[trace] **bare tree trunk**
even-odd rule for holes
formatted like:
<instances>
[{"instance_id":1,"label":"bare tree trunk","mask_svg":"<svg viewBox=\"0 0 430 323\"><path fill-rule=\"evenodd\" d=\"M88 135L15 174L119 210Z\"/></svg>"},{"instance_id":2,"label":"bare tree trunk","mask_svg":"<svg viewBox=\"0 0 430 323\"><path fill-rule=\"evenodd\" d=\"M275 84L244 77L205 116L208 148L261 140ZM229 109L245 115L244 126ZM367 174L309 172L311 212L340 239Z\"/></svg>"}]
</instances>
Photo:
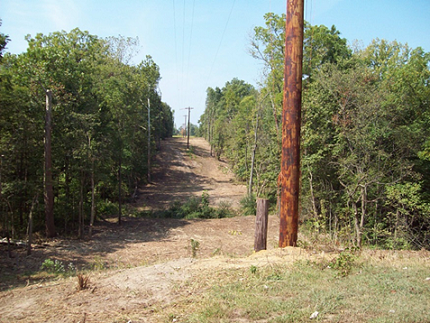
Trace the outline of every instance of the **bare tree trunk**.
<instances>
[{"instance_id":1,"label":"bare tree trunk","mask_svg":"<svg viewBox=\"0 0 430 323\"><path fill-rule=\"evenodd\" d=\"M364 221L366 216L367 210L367 190L366 186L364 186L362 187L361 202L361 217L359 225L360 235L360 237L358 247L361 248L362 244L362 237L364 225Z\"/></svg>"},{"instance_id":2,"label":"bare tree trunk","mask_svg":"<svg viewBox=\"0 0 430 323\"><path fill-rule=\"evenodd\" d=\"M83 195L84 187L84 173L82 169L81 170L81 178L80 193L79 206L78 210L79 214L79 220L78 218L79 226L78 233L79 239L82 239L83 238L84 226L84 200L84 193Z\"/></svg>"},{"instance_id":3,"label":"bare tree trunk","mask_svg":"<svg viewBox=\"0 0 430 323\"><path fill-rule=\"evenodd\" d=\"M313 178L312 173L309 169L309 167L308 166L309 173L309 177L310 189L311 197L312 207L315 219L317 220L318 218L318 213L317 211L315 199L313 187Z\"/></svg>"},{"instance_id":4,"label":"bare tree trunk","mask_svg":"<svg viewBox=\"0 0 430 323\"><path fill-rule=\"evenodd\" d=\"M272 93L270 93L270 100L272 105L274 117L276 129L277 138L279 139L279 128L277 116L276 108L273 98Z\"/></svg>"},{"instance_id":5,"label":"bare tree trunk","mask_svg":"<svg viewBox=\"0 0 430 323\"><path fill-rule=\"evenodd\" d=\"M354 213L354 220L355 236L356 246L360 247L361 245L361 233L358 220L358 211L356 202L352 202L353 209Z\"/></svg>"},{"instance_id":6,"label":"bare tree trunk","mask_svg":"<svg viewBox=\"0 0 430 323\"><path fill-rule=\"evenodd\" d=\"M122 164L122 149L120 149L119 163L118 170L118 225L121 225L122 209L122 176L121 172Z\"/></svg>"},{"instance_id":7,"label":"bare tree trunk","mask_svg":"<svg viewBox=\"0 0 430 323\"><path fill-rule=\"evenodd\" d=\"M90 239L92 235L92 231L95 218L95 175L94 162L94 158L92 158L92 162L91 179L91 209L90 224L89 233Z\"/></svg>"},{"instance_id":8,"label":"bare tree trunk","mask_svg":"<svg viewBox=\"0 0 430 323\"><path fill-rule=\"evenodd\" d=\"M38 193L37 193L34 198L32 202L31 208L29 214L28 224L27 231L27 256L31 255L31 251L32 247L31 248L32 242L33 222L33 213L34 207L37 201L38 197Z\"/></svg>"},{"instance_id":9,"label":"bare tree trunk","mask_svg":"<svg viewBox=\"0 0 430 323\"><path fill-rule=\"evenodd\" d=\"M257 111L256 120L255 132L254 141L254 147L252 152L251 163L250 176L249 183L248 194L251 198L252 194L253 178L254 168L255 158L255 154L257 147L257 141L258 137L257 133L258 129L258 126L259 116Z\"/></svg>"}]
</instances>

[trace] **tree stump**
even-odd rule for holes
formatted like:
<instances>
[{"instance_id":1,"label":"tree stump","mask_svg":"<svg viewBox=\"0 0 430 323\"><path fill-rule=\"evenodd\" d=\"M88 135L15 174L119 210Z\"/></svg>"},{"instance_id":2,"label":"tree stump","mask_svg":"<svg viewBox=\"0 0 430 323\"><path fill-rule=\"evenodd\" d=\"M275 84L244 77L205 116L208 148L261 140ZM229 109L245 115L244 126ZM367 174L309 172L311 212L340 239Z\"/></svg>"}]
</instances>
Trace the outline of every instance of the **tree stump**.
<instances>
[{"instance_id":1,"label":"tree stump","mask_svg":"<svg viewBox=\"0 0 430 323\"><path fill-rule=\"evenodd\" d=\"M255 235L254 248L255 252L262 250L267 250L267 239L268 219L268 215L269 201L266 199L262 199L258 198L257 201L256 223Z\"/></svg>"}]
</instances>

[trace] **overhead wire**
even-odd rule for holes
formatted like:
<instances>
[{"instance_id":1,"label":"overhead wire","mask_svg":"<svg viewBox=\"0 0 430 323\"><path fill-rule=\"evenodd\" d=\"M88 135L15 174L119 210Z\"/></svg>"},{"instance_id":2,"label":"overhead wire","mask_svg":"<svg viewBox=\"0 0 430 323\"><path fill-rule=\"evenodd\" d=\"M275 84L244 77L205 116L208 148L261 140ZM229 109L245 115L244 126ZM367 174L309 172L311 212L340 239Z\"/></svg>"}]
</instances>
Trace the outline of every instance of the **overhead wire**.
<instances>
[{"instance_id":1,"label":"overhead wire","mask_svg":"<svg viewBox=\"0 0 430 323\"><path fill-rule=\"evenodd\" d=\"M177 46L177 40L176 23L176 13L175 4L175 0L172 0L173 8L173 13L174 31L174 35L175 53L175 64L176 72L178 69L178 63ZM176 80L176 84L178 84L177 71L175 74Z\"/></svg>"},{"instance_id":2,"label":"overhead wire","mask_svg":"<svg viewBox=\"0 0 430 323\"><path fill-rule=\"evenodd\" d=\"M189 86L189 76L191 56L191 49L192 39L194 20L195 1L196 0L193 0L192 8L191 21L191 25L189 39L188 49L187 66L186 70L187 70L185 81L185 83L184 83L187 89Z\"/></svg>"},{"instance_id":3,"label":"overhead wire","mask_svg":"<svg viewBox=\"0 0 430 323\"><path fill-rule=\"evenodd\" d=\"M218 54L222 44L224 37L226 31L232 14L235 4L236 0L234 0L231 7L226 23L221 37L220 42L217 49L208 77L209 80L210 78L217 59Z\"/></svg>"}]
</instances>

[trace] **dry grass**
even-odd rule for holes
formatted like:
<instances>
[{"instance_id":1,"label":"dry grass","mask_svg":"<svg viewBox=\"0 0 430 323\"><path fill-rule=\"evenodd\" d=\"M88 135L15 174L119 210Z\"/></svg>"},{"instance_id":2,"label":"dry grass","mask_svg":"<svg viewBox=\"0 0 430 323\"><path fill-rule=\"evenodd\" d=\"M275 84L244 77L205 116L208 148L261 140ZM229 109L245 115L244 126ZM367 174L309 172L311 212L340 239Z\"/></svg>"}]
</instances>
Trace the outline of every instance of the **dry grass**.
<instances>
[{"instance_id":1,"label":"dry grass","mask_svg":"<svg viewBox=\"0 0 430 323\"><path fill-rule=\"evenodd\" d=\"M164 322L228 322L307 322L312 321L321 322L430 322L430 261L429 252L375 251L365 251L351 258L345 257L339 259L351 259L347 265L352 268L347 275L342 275L342 268L330 268L334 260L322 259L316 261L298 260L292 265L278 263L263 267L252 266L245 268L221 270L204 277L196 278L180 286L177 290L183 297L178 301L163 309ZM310 316L317 311L317 317L311 321Z\"/></svg>"},{"instance_id":2,"label":"dry grass","mask_svg":"<svg viewBox=\"0 0 430 323\"><path fill-rule=\"evenodd\" d=\"M89 288L89 282L90 284L89 276L85 276L82 274L78 274L77 277L77 290L79 291L84 290L88 288Z\"/></svg>"}]
</instances>

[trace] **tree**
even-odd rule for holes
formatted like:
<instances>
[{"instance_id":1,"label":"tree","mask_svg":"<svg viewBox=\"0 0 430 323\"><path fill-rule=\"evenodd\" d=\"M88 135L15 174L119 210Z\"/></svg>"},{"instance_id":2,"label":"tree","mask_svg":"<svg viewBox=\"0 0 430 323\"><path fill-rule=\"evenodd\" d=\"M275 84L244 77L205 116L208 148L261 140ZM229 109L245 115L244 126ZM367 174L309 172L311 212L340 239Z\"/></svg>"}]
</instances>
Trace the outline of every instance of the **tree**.
<instances>
[{"instance_id":1,"label":"tree","mask_svg":"<svg viewBox=\"0 0 430 323\"><path fill-rule=\"evenodd\" d=\"M29 44L27 52L19 55L5 54L1 66L0 102L2 106L0 117L0 153L4 155L2 171L2 198L0 202L1 211L7 208L13 233L25 225L24 214L30 210L34 196L38 196L43 180L43 122L45 94L43 87L53 92L52 167L53 191L55 196L54 213L56 227L68 231L77 229L79 236L83 236L85 223L89 217L91 226L105 200L122 202L139 185L145 182L147 167L145 162L147 143L147 129L141 127L145 119L142 103L150 96L153 103L151 117L154 137L149 144L153 146L162 139L172 135L173 127L173 115L169 106L161 101L160 95L155 90L160 79L159 68L149 56L142 62L134 66L126 64L135 45L134 40L124 38L104 40L75 28L70 32L57 32L47 35L40 34L26 37ZM40 230L43 218L39 208L34 209L35 231Z\"/></svg>"}]
</instances>

